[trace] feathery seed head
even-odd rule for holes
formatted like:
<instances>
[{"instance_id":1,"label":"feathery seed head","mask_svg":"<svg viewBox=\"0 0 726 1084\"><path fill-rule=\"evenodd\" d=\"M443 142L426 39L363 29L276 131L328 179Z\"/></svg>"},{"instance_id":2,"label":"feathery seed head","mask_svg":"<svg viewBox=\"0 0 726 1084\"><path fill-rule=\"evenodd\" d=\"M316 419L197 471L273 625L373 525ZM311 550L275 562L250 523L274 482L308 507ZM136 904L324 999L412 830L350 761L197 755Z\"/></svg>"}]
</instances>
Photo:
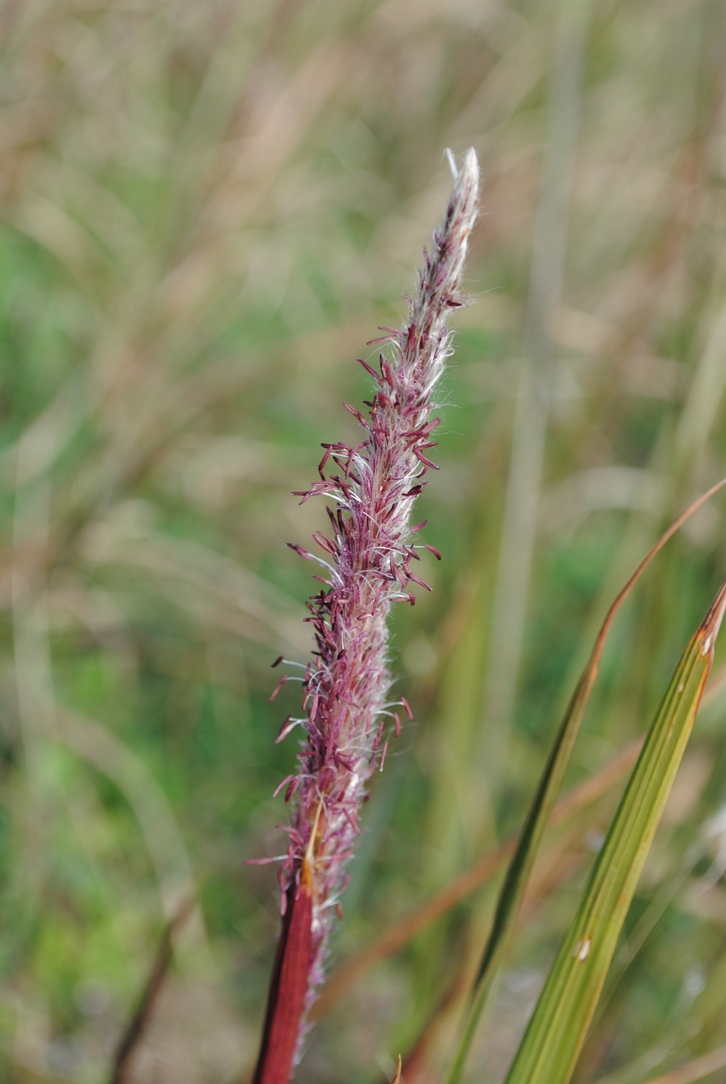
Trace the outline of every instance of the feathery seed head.
<instances>
[{"instance_id":1,"label":"feathery seed head","mask_svg":"<svg viewBox=\"0 0 726 1084\"><path fill-rule=\"evenodd\" d=\"M458 173L452 163L454 186L442 226L434 232L431 252L426 251L415 297L409 300L409 318L403 329L381 328L385 335L371 343L387 343L390 356L380 354L378 368L360 361L375 383L367 417L351 404L344 404L362 428L362 441L353 447L341 442L324 444L318 480L300 494L301 503L316 495L328 499L329 533L316 532L313 537L324 558L291 543L296 553L323 566L322 587L307 603L316 647L303 679L303 718L285 720L278 741L300 725L305 733L298 772L282 781L286 801L296 798L288 831L289 849L280 874L283 910L294 900L304 869L309 870L306 890L312 897L311 957L306 1007L311 1005L322 978L333 916L347 881L346 868L359 832L358 819L368 779L383 762L387 748L385 729L390 716L387 617L394 601L415 602L412 584L431 589L410 567L419 556L410 538L424 523L410 527L411 510L430 469L437 469L431 456L437 424L433 393L452 348L447 323L449 312L465 303L460 289L466 249L478 208L478 164L474 150L469 150ZM400 732L400 718L394 711L395 733Z\"/></svg>"}]
</instances>

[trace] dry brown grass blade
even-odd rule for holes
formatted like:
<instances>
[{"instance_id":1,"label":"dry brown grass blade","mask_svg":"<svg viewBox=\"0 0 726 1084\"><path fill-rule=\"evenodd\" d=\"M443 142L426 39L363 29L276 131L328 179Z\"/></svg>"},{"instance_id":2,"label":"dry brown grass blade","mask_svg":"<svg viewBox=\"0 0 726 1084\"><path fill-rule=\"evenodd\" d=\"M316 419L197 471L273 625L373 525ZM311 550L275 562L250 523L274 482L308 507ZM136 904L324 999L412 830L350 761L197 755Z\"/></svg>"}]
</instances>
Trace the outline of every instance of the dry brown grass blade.
<instances>
[{"instance_id":1,"label":"dry brown grass blade","mask_svg":"<svg viewBox=\"0 0 726 1084\"><path fill-rule=\"evenodd\" d=\"M21 4L20 0L9 0L0 11L0 42L4 43L9 36L13 28L13 23L19 13L21 8Z\"/></svg>"},{"instance_id":2,"label":"dry brown grass blade","mask_svg":"<svg viewBox=\"0 0 726 1084\"><path fill-rule=\"evenodd\" d=\"M403 1062L402 1072L405 1084L431 1084L439 1078L432 1066L433 1053L445 1038L447 1026L451 1021L461 1000L467 989L470 981L470 969L461 968L438 1002L435 1008L411 1046Z\"/></svg>"},{"instance_id":3,"label":"dry brown grass blade","mask_svg":"<svg viewBox=\"0 0 726 1084\"><path fill-rule=\"evenodd\" d=\"M726 1044L709 1053L693 1060L665 1074L651 1080L648 1084L692 1084L717 1071L726 1067Z\"/></svg>"},{"instance_id":4,"label":"dry brown grass blade","mask_svg":"<svg viewBox=\"0 0 726 1084\"><path fill-rule=\"evenodd\" d=\"M114 1055L109 1084L126 1084L132 1080L131 1072L133 1055L142 1039L147 1028L173 958L174 940L194 910L195 900L190 896L183 901L171 921L166 924L158 945L151 969L135 1010L121 1037Z\"/></svg>"},{"instance_id":5,"label":"dry brown grass blade","mask_svg":"<svg viewBox=\"0 0 726 1084\"><path fill-rule=\"evenodd\" d=\"M663 1074L653 1077L649 1077L643 1084L695 1084L699 1081L726 1067L726 1044L691 1060ZM613 1073L599 1079L594 1084L615 1084L616 1080L620 1081L624 1080L623 1072L627 1072L627 1067L623 1070L617 1070Z\"/></svg>"}]
</instances>

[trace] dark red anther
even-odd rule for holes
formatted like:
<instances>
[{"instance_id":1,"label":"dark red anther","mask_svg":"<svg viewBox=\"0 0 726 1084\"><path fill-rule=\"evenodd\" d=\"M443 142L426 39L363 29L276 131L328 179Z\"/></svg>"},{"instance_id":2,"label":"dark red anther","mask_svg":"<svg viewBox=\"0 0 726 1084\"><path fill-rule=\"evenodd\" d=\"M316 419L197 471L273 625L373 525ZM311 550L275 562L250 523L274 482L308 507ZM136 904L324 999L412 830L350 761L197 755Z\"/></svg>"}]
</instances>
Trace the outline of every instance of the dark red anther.
<instances>
[{"instance_id":1,"label":"dark red anther","mask_svg":"<svg viewBox=\"0 0 726 1084\"><path fill-rule=\"evenodd\" d=\"M280 744L291 731L298 722L289 715L288 716L282 725L278 734L275 740L275 744Z\"/></svg>"},{"instance_id":2,"label":"dark red anther","mask_svg":"<svg viewBox=\"0 0 726 1084\"><path fill-rule=\"evenodd\" d=\"M372 366L368 364L364 359L358 358L357 360L372 377L378 382L380 379L379 374L374 370Z\"/></svg>"},{"instance_id":3,"label":"dark red anther","mask_svg":"<svg viewBox=\"0 0 726 1084\"><path fill-rule=\"evenodd\" d=\"M334 511L327 504L325 509L332 526L334 533L338 533L338 526Z\"/></svg>"},{"instance_id":4,"label":"dark red anther","mask_svg":"<svg viewBox=\"0 0 726 1084\"><path fill-rule=\"evenodd\" d=\"M311 722L316 718L318 709L319 701L319 692L316 690L310 710L308 714L309 718Z\"/></svg>"},{"instance_id":5,"label":"dark red anther","mask_svg":"<svg viewBox=\"0 0 726 1084\"><path fill-rule=\"evenodd\" d=\"M323 445L325 451L323 456L318 466L318 471L322 480L325 481L324 469L330 456L331 452L331 445Z\"/></svg>"},{"instance_id":6,"label":"dark red anther","mask_svg":"<svg viewBox=\"0 0 726 1084\"><path fill-rule=\"evenodd\" d=\"M320 531L315 531L312 536L314 541L325 551L334 557L338 555L338 549L334 542L332 541Z\"/></svg>"},{"instance_id":7,"label":"dark red anther","mask_svg":"<svg viewBox=\"0 0 726 1084\"><path fill-rule=\"evenodd\" d=\"M283 686L288 679L288 675L284 674L269 697L269 702L271 703L275 700Z\"/></svg>"},{"instance_id":8,"label":"dark red anther","mask_svg":"<svg viewBox=\"0 0 726 1084\"><path fill-rule=\"evenodd\" d=\"M281 781L275 789L273 793L273 798L277 796L284 787L289 786L291 782L294 782L297 777L292 775L288 775Z\"/></svg>"},{"instance_id":9,"label":"dark red anther","mask_svg":"<svg viewBox=\"0 0 726 1084\"><path fill-rule=\"evenodd\" d=\"M390 387L394 387L394 379L393 372L390 361L383 355L380 355L380 367L382 376L386 383L388 383Z\"/></svg>"},{"instance_id":10,"label":"dark red anther","mask_svg":"<svg viewBox=\"0 0 726 1084\"><path fill-rule=\"evenodd\" d=\"M414 456L425 466L437 470L439 469L438 465L436 464L421 452L419 448L414 448L413 451Z\"/></svg>"},{"instance_id":11,"label":"dark red anther","mask_svg":"<svg viewBox=\"0 0 726 1084\"><path fill-rule=\"evenodd\" d=\"M343 405L358 421L364 428L368 428L368 424L362 413L350 403L344 401Z\"/></svg>"},{"instance_id":12,"label":"dark red anther","mask_svg":"<svg viewBox=\"0 0 726 1084\"><path fill-rule=\"evenodd\" d=\"M353 495L351 488L344 479L339 476L334 476L332 480L338 487L349 502L352 499Z\"/></svg>"}]
</instances>

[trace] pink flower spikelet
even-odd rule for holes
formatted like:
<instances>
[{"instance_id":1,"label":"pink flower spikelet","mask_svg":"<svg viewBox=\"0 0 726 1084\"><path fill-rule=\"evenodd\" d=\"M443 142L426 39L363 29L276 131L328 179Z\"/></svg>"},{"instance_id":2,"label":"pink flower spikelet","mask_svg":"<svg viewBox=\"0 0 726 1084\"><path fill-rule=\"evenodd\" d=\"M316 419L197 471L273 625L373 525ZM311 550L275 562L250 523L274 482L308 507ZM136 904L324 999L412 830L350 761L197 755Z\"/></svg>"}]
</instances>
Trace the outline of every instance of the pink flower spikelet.
<instances>
[{"instance_id":1,"label":"pink flower spikelet","mask_svg":"<svg viewBox=\"0 0 726 1084\"><path fill-rule=\"evenodd\" d=\"M391 681L387 665L389 608L396 601L415 601L410 585L429 586L412 571L412 562L420 559L417 550L434 548L411 544L414 533L424 525L410 526L412 508L433 463L430 456L437 424L433 394L452 348L447 315L465 302L460 287L467 246L478 208L478 164L474 150L469 150L455 179L444 222L434 234L431 254L425 252L415 298L410 299L409 320L402 330L382 328L386 335L368 344L387 342L391 358L380 355L379 371L360 361L376 382L367 416L345 403L362 428L362 441L352 448L343 443L327 444L319 469L320 477L301 498L328 497L329 535L317 531L313 537L324 559L294 544L296 552L323 565L322 588L308 603L316 647L303 679L303 718L285 720L278 741L300 725L306 733L298 773L283 780L286 800L295 799L289 832L289 849L281 871L283 910L299 882L306 854L313 870L312 952L306 1006L310 1007L321 983L336 906L347 881L346 867L354 849L360 809L371 773L383 766L387 748L386 732L390 719L397 735L401 719L388 699Z\"/></svg>"}]
</instances>

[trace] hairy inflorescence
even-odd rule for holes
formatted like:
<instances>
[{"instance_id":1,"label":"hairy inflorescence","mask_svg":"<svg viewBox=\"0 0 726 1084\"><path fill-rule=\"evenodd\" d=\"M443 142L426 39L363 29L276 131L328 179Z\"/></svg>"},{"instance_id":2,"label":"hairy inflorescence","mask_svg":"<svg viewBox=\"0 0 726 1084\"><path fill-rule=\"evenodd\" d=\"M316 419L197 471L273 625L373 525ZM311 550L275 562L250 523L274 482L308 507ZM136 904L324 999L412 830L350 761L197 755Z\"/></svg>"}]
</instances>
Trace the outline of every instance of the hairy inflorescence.
<instances>
[{"instance_id":1,"label":"hairy inflorescence","mask_svg":"<svg viewBox=\"0 0 726 1084\"><path fill-rule=\"evenodd\" d=\"M412 570L422 548L439 556L433 547L414 542L422 523L411 526L411 512L430 468L436 426L434 391L452 347L447 315L465 301L459 289L468 241L478 208L478 163L471 149L456 177L444 222L434 234L431 253L425 252L415 297L409 299L409 318L403 329L380 328L384 336L367 345L387 344L389 357L381 353L377 368L360 360L375 384L367 415L345 403L361 427L361 441L352 447L344 443L325 444L318 479L300 497L326 497L330 531L312 536L323 556L293 544L295 552L321 566L321 589L307 602L316 646L304 674L302 716L285 720L278 741L300 726L305 733L298 771L280 783L287 801L294 800L289 832L289 849L280 872L283 911L292 904L303 878L308 883L312 900L311 947L306 999L308 1009L322 980L330 930L347 877L346 868L353 851L367 782L376 768L383 768L390 732L400 732L399 707L410 714L405 700L390 704L387 619L393 602L416 600L411 585L429 586Z\"/></svg>"}]
</instances>

